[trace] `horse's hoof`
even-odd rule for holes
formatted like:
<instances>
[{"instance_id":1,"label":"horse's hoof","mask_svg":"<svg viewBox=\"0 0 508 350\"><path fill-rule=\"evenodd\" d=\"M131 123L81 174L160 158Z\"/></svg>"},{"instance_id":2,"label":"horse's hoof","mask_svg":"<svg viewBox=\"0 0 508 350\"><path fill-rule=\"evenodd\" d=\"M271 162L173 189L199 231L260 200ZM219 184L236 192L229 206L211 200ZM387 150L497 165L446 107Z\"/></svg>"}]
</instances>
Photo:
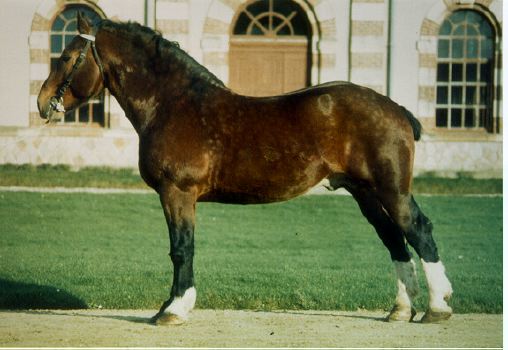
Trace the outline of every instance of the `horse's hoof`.
<instances>
[{"instance_id":1,"label":"horse's hoof","mask_svg":"<svg viewBox=\"0 0 508 350\"><path fill-rule=\"evenodd\" d=\"M412 322L412 321L416 314L416 311L412 306L410 310L406 308L403 309L396 305L395 304L390 313L386 318L385 321L388 322L401 322L399 321L408 322Z\"/></svg>"},{"instance_id":2,"label":"horse's hoof","mask_svg":"<svg viewBox=\"0 0 508 350\"><path fill-rule=\"evenodd\" d=\"M433 311L429 309L424 315L421 320L421 323L437 323L448 320L451 317L452 313L451 311Z\"/></svg>"},{"instance_id":3,"label":"horse's hoof","mask_svg":"<svg viewBox=\"0 0 508 350\"><path fill-rule=\"evenodd\" d=\"M168 314L164 314L160 315L158 314L153 317L152 318L150 323L154 324L155 325L180 325L185 324L186 320L179 316L172 314L166 313Z\"/></svg>"}]
</instances>

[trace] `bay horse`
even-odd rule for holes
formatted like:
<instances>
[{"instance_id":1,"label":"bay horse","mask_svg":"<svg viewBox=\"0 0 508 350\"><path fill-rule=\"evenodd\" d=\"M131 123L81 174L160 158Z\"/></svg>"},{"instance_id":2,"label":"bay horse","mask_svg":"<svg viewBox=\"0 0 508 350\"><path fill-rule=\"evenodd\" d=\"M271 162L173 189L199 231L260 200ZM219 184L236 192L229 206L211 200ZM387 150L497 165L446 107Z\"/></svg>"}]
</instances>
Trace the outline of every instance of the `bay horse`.
<instances>
[{"instance_id":1,"label":"bay horse","mask_svg":"<svg viewBox=\"0 0 508 350\"><path fill-rule=\"evenodd\" d=\"M411 113L388 98L369 89L346 82L332 82L273 97L251 97L239 95L229 89L215 76L177 46L151 29L132 22L122 23L104 20L93 26L84 16L78 14L78 34L67 46L39 92L38 105L41 117L53 121L56 111L72 110L107 89L116 98L139 136L139 170L144 181L158 193L169 229L170 257L174 267L172 288L168 299L152 319L154 324L178 324L186 321L196 301L193 272L195 208L197 200L239 204L268 203L288 200L304 193L324 179L328 180L327 189L334 190L343 187L350 192L388 250L395 267L398 289L394 306L387 317L387 321L412 321L416 313L412 301L419 289L415 273L415 264L407 244L414 248L421 260L429 289L429 306L421 322L436 322L448 319L453 312L447 302L453 292L432 236L432 224L419 208L411 193L415 143L420 137L421 125Z\"/></svg>"}]
</instances>

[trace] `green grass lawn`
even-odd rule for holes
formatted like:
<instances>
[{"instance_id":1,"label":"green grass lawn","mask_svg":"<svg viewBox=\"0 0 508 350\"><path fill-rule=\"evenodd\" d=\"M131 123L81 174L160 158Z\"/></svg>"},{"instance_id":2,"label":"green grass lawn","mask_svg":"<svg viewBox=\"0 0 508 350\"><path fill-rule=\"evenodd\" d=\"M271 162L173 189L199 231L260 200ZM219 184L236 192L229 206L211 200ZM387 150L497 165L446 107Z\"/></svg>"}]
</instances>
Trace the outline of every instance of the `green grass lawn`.
<instances>
[{"instance_id":1,"label":"green grass lawn","mask_svg":"<svg viewBox=\"0 0 508 350\"><path fill-rule=\"evenodd\" d=\"M87 187L110 188L148 188L141 178L137 170L129 168L118 169L103 167L86 167L76 171L72 171L68 165L45 165L35 166L26 164L22 165L5 164L0 166L0 186L11 186L54 187L58 186L65 187Z\"/></svg>"},{"instance_id":2,"label":"green grass lawn","mask_svg":"<svg viewBox=\"0 0 508 350\"><path fill-rule=\"evenodd\" d=\"M67 165L43 165L39 166L27 165L0 165L0 186L24 186L53 187L57 186L68 187L133 188L139 188L144 189L148 188L135 169L116 169L101 167L86 167L73 172ZM475 179L467 174L461 174L456 178L441 178L429 174L414 178L414 193L449 194L502 194L502 179Z\"/></svg>"},{"instance_id":3,"label":"green grass lawn","mask_svg":"<svg viewBox=\"0 0 508 350\"><path fill-rule=\"evenodd\" d=\"M345 196L306 196L284 203L268 205L238 206L199 203L197 210L195 273L198 293L197 307L221 309L320 309L326 310L390 309L395 297L395 274L387 251L360 213L353 198ZM113 195L10 192L0 192L0 308L68 308L89 307L120 308L158 308L168 294L172 273L168 250L167 231L157 196L149 194L117 194ZM502 197L419 196L417 200L424 211L434 221L435 237L455 291L451 303L456 312L502 313ZM419 267L419 275L422 291L416 306L423 311L427 296L423 274Z\"/></svg>"}]
</instances>

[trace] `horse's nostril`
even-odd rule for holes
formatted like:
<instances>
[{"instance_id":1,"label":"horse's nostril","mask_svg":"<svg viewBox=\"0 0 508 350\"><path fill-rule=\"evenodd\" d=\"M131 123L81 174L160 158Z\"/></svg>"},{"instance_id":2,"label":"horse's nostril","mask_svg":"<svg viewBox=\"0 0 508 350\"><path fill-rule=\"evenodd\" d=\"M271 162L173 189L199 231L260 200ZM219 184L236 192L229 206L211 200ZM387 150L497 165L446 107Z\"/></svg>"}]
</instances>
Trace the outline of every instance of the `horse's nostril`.
<instances>
[{"instance_id":1,"label":"horse's nostril","mask_svg":"<svg viewBox=\"0 0 508 350\"><path fill-rule=\"evenodd\" d=\"M38 107L39 113L41 118L46 119L48 115L48 110L47 105L45 106L41 106L41 105L38 101Z\"/></svg>"},{"instance_id":2,"label":"horse's nostril","mask_svg":"<svg viewBox=\"0 0 508 350\"><path fill-rule=\"evenodd\" d=\"M37 107L41 118L46 119L47 117L48 111L48 107L49 101L46 103L43 102L45 98L41 97L41 93L40 93L37 99ZM41 90L42 92L42 89Z\"/></svg>"},{"instance_id":3,"label":"horse's nostril","mask_svg":"<svg viewBox=\"0 0 508 350\"><path fill-rule=\"evenodd\" d=\"M39 114L42 119L47 119L49 120L51 118L52 110L50 107L50 103L42 104L39 101L38 104Z\"/></svg>"}]
</instances>

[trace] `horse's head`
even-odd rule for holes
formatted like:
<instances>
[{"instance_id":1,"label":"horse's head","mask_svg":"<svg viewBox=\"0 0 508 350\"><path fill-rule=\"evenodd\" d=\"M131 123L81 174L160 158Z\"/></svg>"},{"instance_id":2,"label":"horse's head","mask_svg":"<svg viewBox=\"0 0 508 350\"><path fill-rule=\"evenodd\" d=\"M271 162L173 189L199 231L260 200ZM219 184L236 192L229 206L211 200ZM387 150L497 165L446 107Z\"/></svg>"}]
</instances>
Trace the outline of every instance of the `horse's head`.
<instances>
[{"instance_id":1,"label":"horse's head","mask_svg":"<svg viewBox=\"0 0 508 350\"><path fill-rule=\"evenodd\" d=\"M79 34L68 44L62 53L56 65L51 71L48 77L42 86L37 100L39 112L41 117L50 121L55 119L55 112L63 112L74 109L98 94L104 89L104 75L102 63L95 46L95 30L89 21L80 13L78 13L77 21Z\"/></svg>"}]
</instances>

